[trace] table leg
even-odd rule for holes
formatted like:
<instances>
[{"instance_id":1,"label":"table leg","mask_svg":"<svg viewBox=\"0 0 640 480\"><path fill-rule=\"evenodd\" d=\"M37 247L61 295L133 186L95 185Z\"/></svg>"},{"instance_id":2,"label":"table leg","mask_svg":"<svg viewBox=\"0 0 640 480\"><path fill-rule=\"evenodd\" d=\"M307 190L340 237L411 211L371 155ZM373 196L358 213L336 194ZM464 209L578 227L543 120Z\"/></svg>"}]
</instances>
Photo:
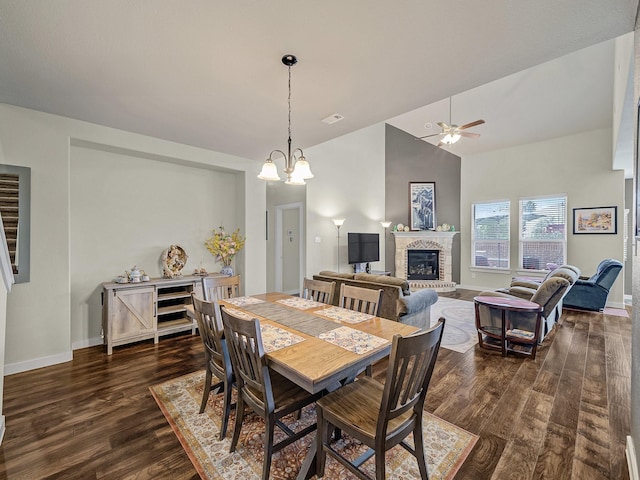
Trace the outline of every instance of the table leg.
<instances>
[{"instance_id":1,"label":"table leg","mask_svg":"<svg viewBox=\"0 0 640 480\"><path fill-rule=\"evenodd\" d=\"M307 453L297 477L296 476L297 480L306 480L312 477L316 474L316 462L317 442L315 437L312 441L309 451Z\"/></svg>"},{"instance_id":2,"label":"table leg","mask_svg":"<svg viewBox=\"0 0 640 480\"><path fill-rule=\"evenodd\" d=\"M506 310L502 309L501 322L501 347L502 355L504 358L507 354L507 350L506 327Z\"/></svg>"}]
</instances>

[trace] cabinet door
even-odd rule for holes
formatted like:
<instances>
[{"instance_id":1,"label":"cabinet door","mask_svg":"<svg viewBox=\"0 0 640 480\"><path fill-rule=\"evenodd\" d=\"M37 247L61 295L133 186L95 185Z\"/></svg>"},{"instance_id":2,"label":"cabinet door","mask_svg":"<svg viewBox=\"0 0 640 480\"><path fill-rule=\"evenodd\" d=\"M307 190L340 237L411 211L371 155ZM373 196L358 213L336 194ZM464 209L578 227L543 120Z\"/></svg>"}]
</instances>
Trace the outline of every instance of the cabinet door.
<instances>
[{"instance_id":1,"label":"cabinet door","mask_svg":"<svg viewBox=\"0 0 640 480\"><path fill-rule=\"evenodd\" d=\"M110 300L113 308L111 309L111 334L114 341L131 337L135 337L145 333L154 332L156 327L156 319L154 310L155 304L155 289L152 287L142 288L116 290Z\"/></svg>"}]
</instances>

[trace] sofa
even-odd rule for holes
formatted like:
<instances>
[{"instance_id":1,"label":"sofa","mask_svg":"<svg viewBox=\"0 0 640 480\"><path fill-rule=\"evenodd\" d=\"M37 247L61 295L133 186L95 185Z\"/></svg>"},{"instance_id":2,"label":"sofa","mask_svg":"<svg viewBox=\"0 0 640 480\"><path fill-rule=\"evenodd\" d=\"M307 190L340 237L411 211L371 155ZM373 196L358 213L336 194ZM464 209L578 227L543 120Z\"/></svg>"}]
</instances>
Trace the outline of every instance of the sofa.
<instances>
[{"instance_id":1,"label":"sofa","mask_svg":"<svg viewBox=\"0 0 640 480\"><path fill-rule=\"evenodd\" d=\"M431 289L424 289L413 292L410 291L408 281L397 277L364 273L341 273L330 271L322 271L314 275L312 279L330 282L336 282L336 292L342 284L377 290L382 290L382 299L380 305L379 316L388 319L425 329L430 327L430 315L431 307L438 299L437 293ZM339 305L339 295L334 295L333 305Z\"/></svg>"},{"instance_id":2,"label":"sofa","mask_svg":"<svg viewBox=\"0 0 640 480\"><path fill-rule=\"evenodd\" d=\"M622 263L614 259L606 259L601 261L596 270L595 274L590 277L579 277L566 296L564 300L564 306L571 308L581 309L593 311L600 311L604 309L609 292L611 288L622 268Z\"/></svg>"}]
</instances>

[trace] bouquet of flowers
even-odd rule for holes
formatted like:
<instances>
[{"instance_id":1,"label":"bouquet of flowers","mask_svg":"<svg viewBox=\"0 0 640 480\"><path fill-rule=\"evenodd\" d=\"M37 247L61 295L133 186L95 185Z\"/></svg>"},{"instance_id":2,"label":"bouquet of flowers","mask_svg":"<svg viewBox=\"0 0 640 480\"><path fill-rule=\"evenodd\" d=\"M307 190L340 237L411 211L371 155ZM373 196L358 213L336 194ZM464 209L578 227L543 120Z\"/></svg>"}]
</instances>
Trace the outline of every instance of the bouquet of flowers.
<instances>
[{"instance_id":1,"label":"bouquet of flowers","mask_svg":"<svg viewBox=\"0 0 640 480\"><path fill-rule=\"evenodd\" d=\"M231 233L227 233L222 225L217 230L213 230L213 235L205 241L205 245L211 254L226 267L230 266L233 258L244 246L246 238L239 234L239 228Z\"/></svg>"}]
</instances>

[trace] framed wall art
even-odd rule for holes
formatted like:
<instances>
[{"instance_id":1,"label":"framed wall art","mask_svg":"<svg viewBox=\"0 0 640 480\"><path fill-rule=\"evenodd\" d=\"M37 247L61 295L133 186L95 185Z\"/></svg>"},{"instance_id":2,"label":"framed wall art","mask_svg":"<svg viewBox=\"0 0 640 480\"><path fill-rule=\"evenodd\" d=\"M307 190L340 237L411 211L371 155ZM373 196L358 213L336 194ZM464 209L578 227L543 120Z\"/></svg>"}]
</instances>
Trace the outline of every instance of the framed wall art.
<instances>
[{"instance_id":1,"label":"framed wall art","mask_svg":"<svg viewBox=\"0 0 640 480\"><path fill-rule=\"evenodd\" d=\"M435 182L410 182L409 186L410 230L434 230L436 225L435 188Z\"/></svg>"},{"instance_id":2,"label":"framed wall art","mask_svg":"<svg viewBox=\"0 0 640 480\"><path fill-rule=\"evenodd\" d=\"M608 207L573 208L573 234L617 234L617 206L611 206Z\"/></svg>"}]
</instances>

